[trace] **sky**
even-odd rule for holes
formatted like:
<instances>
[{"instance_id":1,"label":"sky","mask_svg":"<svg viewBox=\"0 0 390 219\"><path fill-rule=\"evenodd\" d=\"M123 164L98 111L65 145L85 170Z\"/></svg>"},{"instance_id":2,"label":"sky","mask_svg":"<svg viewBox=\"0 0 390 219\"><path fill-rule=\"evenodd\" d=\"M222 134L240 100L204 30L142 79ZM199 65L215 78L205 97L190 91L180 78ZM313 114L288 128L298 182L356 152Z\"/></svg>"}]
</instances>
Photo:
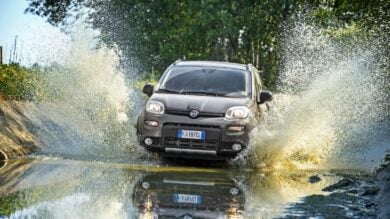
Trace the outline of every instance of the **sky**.
<instances>
[{"instance_id":1,"label":"sky","mask_svg":"<svg viewBox=\"0 0 390 219\"><path fill-rule=\"evenodd\" d=\"M48 38L62 37L60 31L56 28L45 22L45 18L30 14L25 14L24 11L28 6L28 0L0 0L0 44L3 48L3 62L7 64L10 57L10 52L15 40L15 36L17 36L17 54L18 56L17 61L25 65L31 65L33 62L45 59L40 52L36 51L38 47L40 51L42 49L48 49L41 46L48 40Z\"/></svg>"}]
</instances>

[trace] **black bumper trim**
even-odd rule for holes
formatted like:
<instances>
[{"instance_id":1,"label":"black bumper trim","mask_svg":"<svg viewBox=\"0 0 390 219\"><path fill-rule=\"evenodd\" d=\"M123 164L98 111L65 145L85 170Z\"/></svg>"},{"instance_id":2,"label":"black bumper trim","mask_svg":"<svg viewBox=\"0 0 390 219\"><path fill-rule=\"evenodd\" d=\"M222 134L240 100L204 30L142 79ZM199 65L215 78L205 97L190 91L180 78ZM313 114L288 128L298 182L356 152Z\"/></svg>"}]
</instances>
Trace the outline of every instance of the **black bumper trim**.
<instances>
[{"instance_id":1,"label":"black bumper trim","mask_svg":"<svg viewBox=\"0 0 390 219\"><path fill-rule=\"evenodd\" d=\"M191 154L208 155L212 155L216 156L217 154L217 152L212 150L206 150L192 149L174 148L165 148L165 152L170 153L176 153Z\"/></svg>"}]
</instances>

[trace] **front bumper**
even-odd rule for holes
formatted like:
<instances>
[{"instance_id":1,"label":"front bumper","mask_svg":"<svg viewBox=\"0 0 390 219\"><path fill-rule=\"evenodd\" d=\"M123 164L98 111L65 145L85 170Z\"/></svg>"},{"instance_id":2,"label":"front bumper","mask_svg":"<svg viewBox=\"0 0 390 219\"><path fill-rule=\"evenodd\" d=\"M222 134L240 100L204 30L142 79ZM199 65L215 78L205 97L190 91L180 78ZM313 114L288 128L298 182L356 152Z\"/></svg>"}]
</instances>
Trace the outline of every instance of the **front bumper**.
<instances>
[{"instance_id":1,"label":"front bumper","mask_svg":"<svg viewBox=\"0 0 390 219\"><path fill-rule=\"evenodd\" d=\"M254 120L250 118L241 120L228 120L223 117L201 117L193 119L184 115L175 115L169 114L157 115L143 112L138 119L137 132L140 144L147 148L148 150L158 152L166 156L190 158L213 159L223 159L235 157L240 152L245 149L249 142L249 132L252 128L251 121ZM179 139L177 135L179 129L205 131L206 135L205 140ZM231 126L244 126L244 131L238 132L231 132L227 130ZM156 127L145 125L145 121L156 121L159 123ZM236 143L240 144L243 148L239 151L234 151L231 146ZM148 137L154 140L152 145L146 145L143 140Z\"/></svg>"}]
</instances>

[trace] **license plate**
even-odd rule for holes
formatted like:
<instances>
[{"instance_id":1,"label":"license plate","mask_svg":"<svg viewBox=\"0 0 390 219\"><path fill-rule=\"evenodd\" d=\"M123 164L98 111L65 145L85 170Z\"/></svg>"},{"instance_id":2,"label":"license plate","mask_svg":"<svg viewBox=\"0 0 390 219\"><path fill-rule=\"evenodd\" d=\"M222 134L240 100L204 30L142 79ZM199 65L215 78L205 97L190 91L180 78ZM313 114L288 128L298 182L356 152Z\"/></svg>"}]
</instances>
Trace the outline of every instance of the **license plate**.
<instances>
[{"instance_id":1,"label":"license plate","mask_svg":"<svg viewBox=\"0 0 390 219\"><path fill-rule=\"evenodd\" d=\"M205 138L205 131L186 130L179 129L178 132L178 138L191 139L195 139L204 140Z\"/></svg>"},{"instance_id":2,"label":"license plate","mask_svg":"<svg viewBox=\"0 0 390 219\"><path fill-rule=\"evenodd\" d=\"M174 194L174 202L177 203L184 203L197 204L201 204L202 200L202 197L200 195L196 195L180 194Z\"/></svg>"}]
</instances>

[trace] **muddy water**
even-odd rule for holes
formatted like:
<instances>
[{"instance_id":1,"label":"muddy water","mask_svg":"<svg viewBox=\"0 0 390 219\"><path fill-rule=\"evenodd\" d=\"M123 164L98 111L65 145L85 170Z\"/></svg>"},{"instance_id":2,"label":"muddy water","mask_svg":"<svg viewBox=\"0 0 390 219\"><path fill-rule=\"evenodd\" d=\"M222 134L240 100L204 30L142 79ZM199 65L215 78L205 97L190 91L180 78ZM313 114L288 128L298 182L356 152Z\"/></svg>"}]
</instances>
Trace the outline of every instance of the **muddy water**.
<instances>
[{"instance_id":1,"label":"muddy water","mask_svg":"<svg viewBox=\"0 0 390 219\"><path fill-rule=\"evenodd\" d=\"M328 216L342 217L354 215L354 208L361 208L365 205L364 200L360 200L355 196L345 194L335 198L321 190L327 186L333 184L345 176L363 178L365 173L350 171L347 175L342 171L327 171L271 172L247 169L215 168L171 166L163 164L155 165L113 163L71 160L49 157L35 158L9 161L0 170L0 218L272 218L298 216ZM329 201L328 197L334 198Z\"/></svg>"}]
</instances>

